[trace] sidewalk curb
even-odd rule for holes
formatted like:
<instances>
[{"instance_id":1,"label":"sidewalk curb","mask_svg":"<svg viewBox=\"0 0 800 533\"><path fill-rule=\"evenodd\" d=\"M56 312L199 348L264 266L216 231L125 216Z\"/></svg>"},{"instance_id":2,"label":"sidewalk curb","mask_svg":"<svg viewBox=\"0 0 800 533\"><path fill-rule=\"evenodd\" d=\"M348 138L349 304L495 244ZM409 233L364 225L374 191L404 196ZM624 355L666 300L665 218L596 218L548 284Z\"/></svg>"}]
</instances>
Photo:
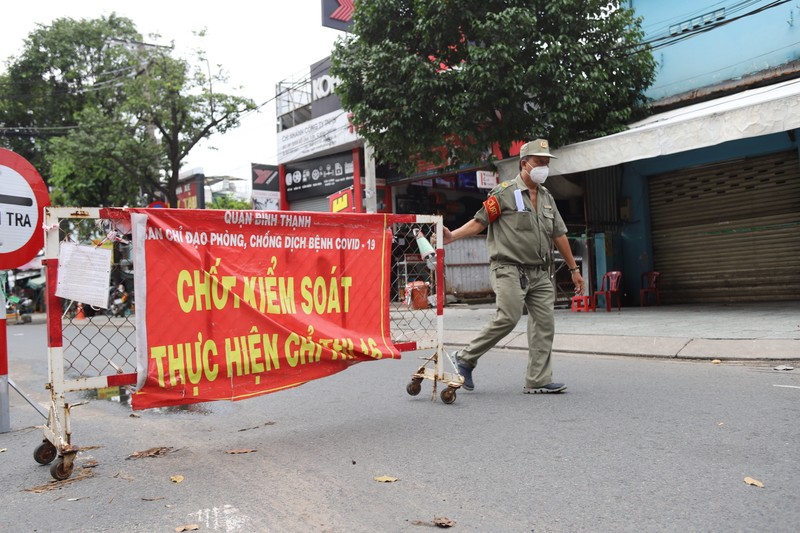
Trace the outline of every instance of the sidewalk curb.
<instances>
[{"instance_id":1,"label":"sidewalk curb","mask_svg":"<svg viewBox=\"0 0 800 533\"><path fill-rule=\"evenodd\" d=\"M781 360L793 360L800 361L800 339L711 339L676 337L644 337L570 334L555 334L553 351L563 353L663 358L693 360ZM477 334L473 330L446 330L444 334L444 345L462 347ZM499 349L507 349L527 351L526 333L513 332L495 346Z\"/></svg>"}]
</instances>

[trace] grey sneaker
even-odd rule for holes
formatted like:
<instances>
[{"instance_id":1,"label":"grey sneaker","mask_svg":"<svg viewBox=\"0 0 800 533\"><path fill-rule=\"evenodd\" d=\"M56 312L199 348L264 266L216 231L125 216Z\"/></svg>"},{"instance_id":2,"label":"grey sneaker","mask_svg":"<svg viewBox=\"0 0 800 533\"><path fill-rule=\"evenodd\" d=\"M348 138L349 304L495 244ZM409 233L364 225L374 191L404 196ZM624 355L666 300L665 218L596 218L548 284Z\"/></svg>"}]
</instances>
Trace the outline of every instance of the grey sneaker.
<instances>
[{"instance_id":1,"label":"grey sneaker","mask_svg":"<svg viewBox=\"0 0 800 533\"><path fill-rule=\"evenodd\" d=\"M457 367L459 374L464 378L463 388L468 391L474 390L474 383L472 379L472 371L473 369L464 364L460 363L459 355L460 351L456 351L454 354Z\"/></svg>"},{"instance_id":2,"label":"grey sneaker","mask_svg":"<svg viewBox=\"0 0 800 533\"><path fill-rule=\"evenodd\" d=\"M562 392L567 388L565 384L559 383L551 383L544 386L531 388L527 387L523 387L523 393L528 394L537 394L554 393L558 393Z\"/></svg>"}]
</instances>

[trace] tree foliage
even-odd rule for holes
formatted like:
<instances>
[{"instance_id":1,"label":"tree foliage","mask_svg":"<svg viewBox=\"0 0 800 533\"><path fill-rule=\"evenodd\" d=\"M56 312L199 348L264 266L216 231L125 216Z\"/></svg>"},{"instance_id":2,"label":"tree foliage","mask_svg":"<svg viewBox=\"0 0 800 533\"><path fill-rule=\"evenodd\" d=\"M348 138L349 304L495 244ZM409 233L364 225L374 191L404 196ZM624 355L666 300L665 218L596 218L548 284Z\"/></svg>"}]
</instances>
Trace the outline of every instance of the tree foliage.
<instances>
[{"instance_id":1,"label":"tree foliage","mask_svg":"<svg viewBox=\"0 0 800 533\"><path fill-rule=\"evenodd\" d=\"M248 210L253 208L252 202L242 200L228 196L218 196L213 199L211 203L206 206L209 209L232 210Z\"/></svg>"},{"instance_id":2,"label":"tree foliage","mask_svg":"<svg viewBox=\"0 0 800 533\"><path fill-rule=\"evenodd\" d=\"M163 154L163 182L159 188L172 206L178 205L176 193L182 161L197 143L213 134L221 134L238 126L241 116L258 108L252 100L244 97L220 93L214 90L214 85L226 82L227 78L222 72L208 73L204 70L208 66L201 52L196 59L199 67L182 60L177 60L164 53L160 53L149 62L146 74L128 89L129 100L127 108L140 126L153 129L153 134L158 141Z\"/></svg>"},{"instance_id":3,"label":"tree foliage","mask_svg":"<svg viewBox=\"0 0 800 533\"><path fill-rule=\"evenodd\" d=\"M257 108L251 99L214 91L228 80L219 66L214 74L201 52L191 62L172 56L172 48L145 44L130 20L113 15L93 20L58 19L49 26L40 26L27 38L21 57L9 59L7 73L0 78L0 142L29 159L37 168L51 187L53 204L59 205L134 205L158 191L172 206L177 204L176 190L182 162L199 141L237 126L242 115Z\"/></svg>"},{"instance_id":4,"label":"tree foliage","mask_svg":"<svg viewBox=\"0 0 800 533\"><path fill-rule=\"evenodd\" d=\"M374 146L377 158L408 170L418 158L439 163L474 163L486 158L488 148L495 142L505 151L515 141L547 136L555 147L619 131L645 103L643 92L653 81L655 64L650 52L639 45L643 36L639 20L616 0L365 0L357 1L351 35L337 42L332 57L331 73L341 79L337 91L362 136Z\"/></svg>"},{"instance_id":5,"label":"tree foliage","mask_svg":"<svg viewBox=\"0 0 800 533\"><path fill-rule=\"evenodd\" d=\"M119 83L135 72L137 66L125 49L108 45L114 41L140 38L131 20L113 15L94 20L57 19L49 26L39 25L26 37L21 55L6 60L6 71L0 78L0 141L3 146L18 153L30 161L48 182L50 161L46 154L51 139L65 135L78 127L81 111L87 108L107 109L114 106L121 97Z\"/></svg>"}]
</instances>

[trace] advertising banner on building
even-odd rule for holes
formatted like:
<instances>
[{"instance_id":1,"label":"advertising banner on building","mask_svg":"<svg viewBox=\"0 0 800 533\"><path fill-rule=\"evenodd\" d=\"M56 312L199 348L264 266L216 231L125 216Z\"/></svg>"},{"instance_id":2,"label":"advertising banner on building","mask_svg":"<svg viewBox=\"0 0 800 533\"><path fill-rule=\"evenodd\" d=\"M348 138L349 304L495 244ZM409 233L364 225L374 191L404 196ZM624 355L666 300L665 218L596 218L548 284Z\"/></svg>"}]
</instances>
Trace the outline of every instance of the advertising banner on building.
<instances>
[{"instance_id":1,"label":"advertising banner on building","mask_svg":"<svg viewBox=\"0 0 800 533\"><path fill-rule=\"evenodd\" d=\"M139 385L131 401L134 409L179 405L216 400L238 400L281 390L337 373L358 362L401 357L390 339L389 312L391 235L380 215L358 215L251 211L132 209L133 239L137 250L135 271L136 315Z\"/></svg>"},{"instance_id":2,"label":"advertising banner on building","mask_svg":"<svg viewBox=\"0 0 800 533\"><path fill-rule=\"evenodd\" d=\"M340 97L335 94L335 90L339 83L338 79L331 76L329 72L331 64L330 56L310 66L311 80L311 97L312 103L311 107L312 119L320 117L336 111L341 111L342 107Z\"/></svg>"},{"instance_id":3,"label":"advertising banner on building","mask_svg":"<svg viewBox=\"0 0 800 533\"><path fill-rule=\"evenodd\" d=\"M352 24L352 19L355 9L354 4L356 0L322 0L322 25L328 27L344 31L349 31Z\"/></svg>"},{"instance_id":4,"label":"advertising banner on building","mask_svg":"<svg viewBox=\"0 0 800 533\"><path fill-rule=\"evenodd\" d=\"M280 194L279 171L278 166L274 165L259 164L251 163L252 177L252 187L253 209L258 210L278 210L280 206Z\"/></svg>"},{"instance_id":5,"label":"advertising banner on building","mask_svg":"<svg viewBox=\"0 0 800 533\"><path fill-rule=\"evenodd\" d=\"M278 132L277 136L278 154L277 159L279 163L285 163L311 157L317 154L335 149L339 151L358 146L361 141L349 119L348 114L342 109L308 121L294 127Z\"/></svg>"},{"instance_id":6,"label":"advertising banner on building","mask_svg":"<svg viewBox=\"0 0 800 533\"><path fill-rule=\"evenodd\" d=\"M328 196L354 184L354 166L352 154L350 151L342 153L286 165L285 174L285 179L287 200L290 202L305 198Z\"/></svg>"},{"instance_id":7,"label":"advertising banner on building","mask_svg":"<svg viewBox=\"0 0 800 533\"><path fill-rule=\"evenodd\" d=\"M203 194L205 192L203 187L204 179L204 175L195 175L182 180L178 185L176 190L177 200L177 208L190 209L204 208L205 206Z\"/></svg>"}]
</instances>

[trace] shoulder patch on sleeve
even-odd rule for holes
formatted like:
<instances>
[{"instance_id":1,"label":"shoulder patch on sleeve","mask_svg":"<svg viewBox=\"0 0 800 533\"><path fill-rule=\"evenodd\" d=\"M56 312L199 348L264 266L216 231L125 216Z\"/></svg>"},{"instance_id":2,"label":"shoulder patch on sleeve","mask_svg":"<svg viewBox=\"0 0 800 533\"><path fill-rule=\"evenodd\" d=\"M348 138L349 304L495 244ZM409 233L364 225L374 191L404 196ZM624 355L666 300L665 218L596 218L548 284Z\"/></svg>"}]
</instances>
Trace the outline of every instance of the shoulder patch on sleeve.
<instances>
[{"instance_id":1,"label":"shoulder patch on sleeve","mask_svg":"<svg viewBox=\"0 0 800 533\"><path fill-rule=\"evenodd\" d=\"M491 196L483 202L484 207L485 207L489 222L493 222L499 218L501 212L500 205L499 201L496 196Z\"/></svg>"},{"instance_id":2,"label":"shoulder patch on sleeve","mask_svg":"<svg viewBox=\"0 0 800 533\"><path fill-rule=\"evenodd\" d=\"M504 181L497 185L492 189L490 191L487 195L492 195L497 193L508 187L514 183L513 181Z\"/></svg>"}]
</instances>

